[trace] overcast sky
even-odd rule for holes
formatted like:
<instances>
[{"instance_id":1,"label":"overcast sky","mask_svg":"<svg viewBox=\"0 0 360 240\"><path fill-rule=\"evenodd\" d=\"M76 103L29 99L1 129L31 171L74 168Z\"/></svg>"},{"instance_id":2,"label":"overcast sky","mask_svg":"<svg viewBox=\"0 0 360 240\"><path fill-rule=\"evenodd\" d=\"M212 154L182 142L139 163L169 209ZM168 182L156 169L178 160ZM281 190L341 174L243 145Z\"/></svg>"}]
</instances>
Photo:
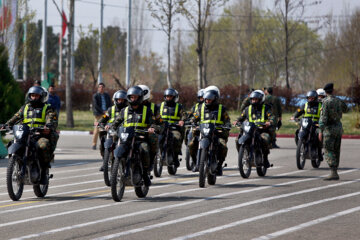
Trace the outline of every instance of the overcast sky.
<instances>
[{"instance_id":1,"label":"overcast sky","mask_svg":"<svg viewBox=\"0 0 360 240\"><path fill-rule=\"evenodd\" d=\"M331 13L336 16L351 12L356 8L360 8L360 0L308 0L308 2L322 2L306 9L306 16L317 16ZM94 28L98 28L100 24L100 0L75 0L75 25L77 26L81 25L86 27L92 24ZM127 23L127 12L128 0L104 0L104 26L111 25L117 25L126 29ZM152 50L162 55L165 55L166 43L166 37L163 32L151 30L150 32L151 46ZM60 32L61 18L52 0L48 0L48 25L53 26L55 32ZM29 0L28 5L31 10L35 11L35 20L43 19L44 15L44 4L45 0ZM275 0L254 0L255 4L260 2L265 9L272 9ZM68 17L68 12L69 0L63 0L64 4L64 9ZM154 22L151 21L151 17L149 17L149 23L147 28L153 28ZM181 24L181 28L189 28L183 19ZM55 0L56 4L60 5L61 0ZM237 0L231 0L228 5L235 1ZM143 0L133 0L133 2L138 1L145 1ZM77 34L75 39L79 38Z\"/></svg>"}]
</instances>

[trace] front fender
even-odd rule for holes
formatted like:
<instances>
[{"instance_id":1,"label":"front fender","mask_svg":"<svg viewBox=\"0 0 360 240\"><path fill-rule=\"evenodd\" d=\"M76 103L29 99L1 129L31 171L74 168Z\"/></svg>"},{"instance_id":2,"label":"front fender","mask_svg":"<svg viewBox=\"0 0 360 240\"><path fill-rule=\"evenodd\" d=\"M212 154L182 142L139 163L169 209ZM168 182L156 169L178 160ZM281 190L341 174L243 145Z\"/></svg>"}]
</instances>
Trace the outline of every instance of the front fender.
<instances>
[{"instance_id":1,"label":"front fender","mask_svg":"<svg viewBox=\"0 0 360 240\"><path fill-rule=\"evenodd\" d=\"M107 149L111 148L111 147L113 143L113 138L108 138L105 140L104 147Z\"/></svg>"},{"instance_id":2,"label":"front fender","mask_svg":"<svg viewBox=\"0 0 360 240\"><path fill-rule=\"evenodd\" d=\"M241 145L243 144L250 139L251 139L251 136L247 134L246 134L242 136L238 139L238 144Z\"/></svg>"},{"instance_id":3,"label":"front fender","mask_svg":"<svg viewBox=\"0 0 360 240\"><path fill-rule=\"evenodd\" d=\"M208 138L205 138L201 139L201 140L199 145L200 149L204 149L209 147L210 145L210 140Z\"/></svg>"},{"instance_id":4,"label":"front fender","mask_svg":"<svg viewBox=\"0 0 360 240\"><path fill-rule=\"evenodd\" d=\"M13 154L17 152L23 145L23 144L15 142L16 143L12 143L8 149L8 154Z\"/></svg>"},{"instance_id":5,"label":"front fender","mask_svg":"<svg viewBox=\"0 0 360 240\"><path fill-rule=\"evenodd\" d=\"M118 158L121 158L127 151L127 146L122 144L116 148L114 152L114 156Z\"/></svg>"}]
</instances>

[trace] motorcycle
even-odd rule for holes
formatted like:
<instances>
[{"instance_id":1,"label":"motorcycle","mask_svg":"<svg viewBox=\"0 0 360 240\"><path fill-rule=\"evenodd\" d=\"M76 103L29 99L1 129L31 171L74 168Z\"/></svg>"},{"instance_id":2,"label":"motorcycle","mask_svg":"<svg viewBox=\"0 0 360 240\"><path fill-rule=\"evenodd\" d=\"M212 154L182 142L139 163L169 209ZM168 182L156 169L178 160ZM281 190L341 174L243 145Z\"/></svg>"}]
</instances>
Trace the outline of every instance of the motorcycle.
<instances>
[{"instance_id":1,"label":"motorcycle","mask_svg":"<svg viewBox=\"0 0 360 240\"><path fill-rule=\"evenodd\" d=\"M145 186L142 175L143 175L143 168L141 158L140 148L140 144L146 139L147 130L136 129L136 127L120 127L118 130L119 141L117 147L114 152L115 158L112 169L112 173L110 181L111 183L111 191L112 197L114 201L121 201L125 190L125 186L134 186L135 194L140 198L145 198L149 190L149 186Z\"/></svg>"},{"instance_id":2,"label":"motorcycle","mask_svg":"<svg viewBox=\"0 0 360 240\"><path fill-rule=\"evenodd\" d=\"M239 147L238 158L238 166L240 174L243 178L247 178L250 176L252 167L256 167L256 169L258 176L262 177L266 175L267 169L264 165L263 151L261 146L262 142L261 136L259 131L265 127L265 123L256 123L245 121L240 125L242 133L238 140Z\"/></svg>"},{"instance_id":3,"label":"motorcycle","mask_svg":"<svg viewBox=\"0 0 360 240\"><path fill-rule=\"evenodd\" d=\"M160 135L159 143L160 147L160 156L157 156L154 165L154 173L156 177L160 177L162 173L163 166L166 165L167 167L168 173L171 175L175 175L177 171L177 166L176 166L174 161L175 157L172 146L173 142L173 137L172 130L179 130L179 126L177 124L171 123L166 122L164 130L162 135ZM178 159L179 163L182 159Z\"/></svg>"},{"instance_id":4,"label":"motorcycle","mask_svg":"<svg viewBox=\"0 0 360 240\"><path fill-rule=\"evenodd\" d=\"M213 123L201 123L200 126L200 138L198 154L197 161L198 161L197 165L199 170L199 187L204 188L205 186L205 181L206 177L209 185L215 185L216 182L217 168L219 160L218 161L217 155L219 142L219 138L216 134L222 132L226 129L231 129L224 126L217 126Z\"/></svg>"},{"instance_id":5,"label":"motorcycle","mask_svg":"<svg viewBox=\"0 0 360 240\"><path fill-rule=\"evenodd\" d=\"M322 160L322 153L318 146L319 146L318 138L316 132L318 127L318 123L313 121L311 118L302 118L300 121L300 129L297 135L296 163L298 169L303 169L305 165L306 159L311 159L311 163L314 168L319 168Z\"/></svg>"},{"instance_id":6,"label":"motorcycle","mask_svg":"<svg viewBox=\"0 0 360 240\"><path fill-rule=\"evenodd\" d=\"M114 151L116 147L116 143L115 138L117 137L116 132L116 131L110 128L109 128L105 137L104 144L103 166L104 174L104 181L107 186L111 186L110 180L112 169L112 168L114 161Z\"/></svg>"},{"instance_id":7,"label":"motorcycle","mask_svg":"<svg viewBox=\"0 0 360 240\"><path fill-rule=\"evenodd\" d=\"M23 193L24 185L32 185L34 193L38 197L43 197L47 194L49 183L49 179L53 177L53 175L49 173L49 166L43 164L39 158L36 144L41 136L41 134L45 132L43 127L34 127L30 128L26 123L21 125L13 125L12 131L14 138L8 145L9 162L7 167L6 180L7 189L9 197L14 201L16 201L20 199ZM12 130L6 126L5 131L8 132Z\"/></svg>"}]
</instances>

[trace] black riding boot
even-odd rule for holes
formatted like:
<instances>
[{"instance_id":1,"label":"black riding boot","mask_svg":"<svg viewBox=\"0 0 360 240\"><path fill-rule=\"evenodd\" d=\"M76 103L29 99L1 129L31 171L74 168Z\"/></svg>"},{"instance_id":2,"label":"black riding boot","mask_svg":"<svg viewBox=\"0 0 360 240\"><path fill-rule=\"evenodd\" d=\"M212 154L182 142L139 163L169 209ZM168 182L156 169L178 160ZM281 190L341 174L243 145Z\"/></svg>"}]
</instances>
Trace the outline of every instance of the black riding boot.
<instances>
[{"instance_id":1,"label":"black riding boot","mask_svg":"<svg viewBox=\"0 0 360 240\"><path fill-rule=\"evenodd\" d=\"M149 186L151 186L151 181L148 173L148 169L144 169L143 172L143 176L142 176L144 181L144 185L148 187Z\"/></svg>"},{"instance_id":2,"label":"black riding boot","mask_svg":"<svg viewBox=\"0 0 360 240\"><path fill-rule=\"evenodd\" d=\"M219 160L217 167L217 176L222 176L223 174L223 169L222 165L224 161L225 160Z\"/></svg>"}]
</instances>

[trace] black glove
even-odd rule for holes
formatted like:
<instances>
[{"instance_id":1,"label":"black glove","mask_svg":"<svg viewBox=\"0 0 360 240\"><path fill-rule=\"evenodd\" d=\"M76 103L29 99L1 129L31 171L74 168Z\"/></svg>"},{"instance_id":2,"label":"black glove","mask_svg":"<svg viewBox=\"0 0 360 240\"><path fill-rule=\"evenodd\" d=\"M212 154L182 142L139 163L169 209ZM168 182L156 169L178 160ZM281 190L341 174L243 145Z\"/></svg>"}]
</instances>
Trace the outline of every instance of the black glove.
<instances>
[{"instance_id":1,"label":"black glove","mask_svg":"<svg viewBox=\"0 0 360 240\"><path fill-rule=\"evenodd\" d=\"M277 129L279 130L280 129L282 125L282 121L280 119L277 124Z\"/></svg>"}]
</instances>

